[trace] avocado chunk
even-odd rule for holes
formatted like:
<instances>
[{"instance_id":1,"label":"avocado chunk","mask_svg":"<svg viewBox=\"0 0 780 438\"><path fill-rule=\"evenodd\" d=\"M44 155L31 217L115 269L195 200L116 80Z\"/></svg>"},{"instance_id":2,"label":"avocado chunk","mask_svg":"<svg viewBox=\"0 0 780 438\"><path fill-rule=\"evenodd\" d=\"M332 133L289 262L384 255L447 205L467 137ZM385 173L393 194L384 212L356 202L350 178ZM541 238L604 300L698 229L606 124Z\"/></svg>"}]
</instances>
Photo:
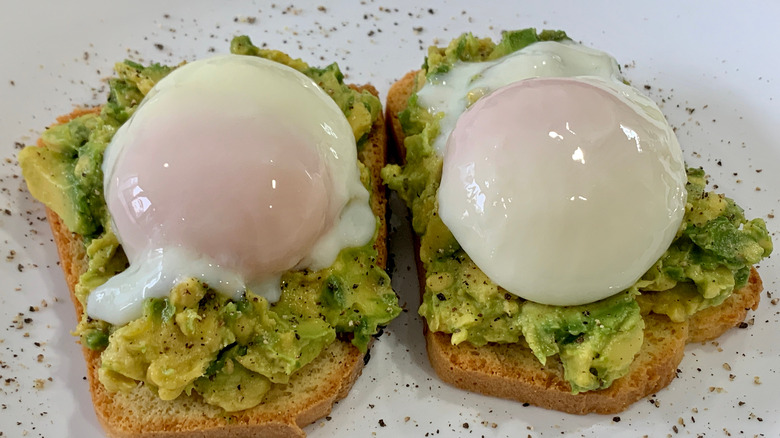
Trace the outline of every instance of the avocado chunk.
<instances>
[{"instance_id":1,"label":"avocado chunk","mask_svg":"<svg viewBox=\"0 0 780 438\"><path fill-rule=\"evenodd\" d=\"M731 289L710 298L705 298L698 290L695 284L687 282L682 282L667 290L659 291L652 291L644 292L636 298L643 314L653 313L665 315L674 322L682 322L687 320L690 316L703 309L721 304L727 298L731 295Z\"/></svg>"},{"instance_id":2,"label":"avocado chunk","mask_svg":"<svg viewBox=\"0 0 780 438\"><path fill-rule=\"evenodd\" d=\"M696 312L722 303L733 291L747 285L751 265L770 255L773 250L773 245L764 221L759 218L747 220L742 209L730 198L705 190L705 175L703 170L689 168L687 185L688 197L684 218L675 241L653 267L635 284L643 294L639 299L643 309L668 316L675 322L683 321ZM695 285L694 289L682 284Z\"/></svg>"},{"instance_id":3,"label":"avocado chunk","mask_svg":"<svg viewBox=\"0 0 780 438\"><path fill-rule=\"evenodd\" d=\"M236 361L247 369L264 376L274 383L287 383L291 374L317 357L321 351L336 338L335 330L323 320L313 318L307 319L297 318L293 315L271 311L265 299L249 292L245 302L227 304L222 311L226 316L226 324L231 331L237 334L237 340L243 347L240 354L233 355Z\"/></svg>"},{"instance_id":4,"label":"avocado chunk","mask_svg":"<svg viewBox=\"0 0 780 438\"><path fill-rule=\"evenodd\" d=\"M438 258L442 258L452 256L461 247L451 232L442 221L438 214L434 213L428 224L426 232L422 237L420 241L420 255L421 259L429 263Z\"/></svg>"},{"instance_id":5,"label":"avocado chunk","mask_svg":"<svg viewBox=\"0 0 780 438\"><path fill-rule=\"evenodd\" d=\"M533 27L520 30L506 31L502 32L502 39L497 45L489 38L480 39L467 32L454 40L445 48L440 48L433 46L429 47L428 54L423 68L429 77L441 74L447 73L454 64L459 61L468 62L473 62L493 60L522 49L538 41L561 41L569 39L563 31L544 30L538 33Z\"/></svg>"},{"instance_id":6,"label":"avocado chunk","mask_svg":"<svg viewBox=\"0 0 780 438\"><path fill-rule=\"evenodd\" d=\"M545 365L547 357L558 354L564 368L564 376L576 393L608 387L615 379L624 376L642 344L644 324L639 306L634 298L635 292L624 292L597 302L578 306L550 306L528 301L523 305L519 319L525 339L539 361Z\"/></svg>"},{"instance_id":7,"label":"avocado chunk","mask_svg":"<svg viewBox=\"0 0 780 438\"><path fill-rule=\"evenodd\" d=\"M366 353L370 339L401 312L395 294L390 287L390 279L386 272L375 263L376 251L367 247L343 249L331 267L316 272L300 271L289 272L282 277L282 297L273 307L275 311L301 321L322 319L334 328L336 333L351 337L351 342L362 352Z\"/></svg>"},{"instance_id":8,"label":"avocado chunk","mask_svg":"<svg viewBox=\"0 0 780 438\"><path fill-rule=\"evenodd\" d=\"M225 325L218 311L222 298L209 291L192 278L177 285L171 298L151 299L145 303L143 316L115 330L110 336L108 345L101 355L101 380L108 388L120 386L111 382L118 375L137 381L144 381L156 389L160 399L171 400L177 397L196 379L202 376L221 349L235 342L235 336ZM196 301L196 307L188 307L177 302L176 295L202 297L202 302Z\"/></svg>"},{"instance_id":9,"label":"avocado chunk","mask_svg":"<svg viewBox=\"0 0 780 438\"><path fill-rule=\"evenodd\" d=\"M501 289L484 274L463 251L459 250L455 259L442 259L430 264L427 271L426 288L419 312L426 320L431 330L452 333L452 344L467 341L475 345L483 345L489 342L513 343L521 340L522 334L519 317L523 300Z\"/></svg>"},{"instance_id":10,"label":"avocado chunk","mask_svg":"<svg viewBox=\"0 0 780 438\"><path fill-rule=\"evenodd\" d=\"M66 161L58 157L58 153L48 149L40 147L29 146L20 151L19 156L20 165L29 190L34 197L42 202L59 215L69 230L81 234L88 234L94 230L94 225L90 220L89 213L83 203L78 202L79 196L77 186L68 176L72 171L72 166Z\"/></svg>"},{"instance_id":11,"label":"avocado chunk","mask_svg":"<svg viewBox=\"0 0 780 438\"><path fill-rule=\"evenodd\" d=\"M235 360L235 352L237 348L233 347L226 356L220 360L218 368L208 370L206 375L194 381L194 388L204 399L208 403L220 407L228 412L238 411L250 408L261 403L265 395L272 388L272 382L263 376L247 369Z\"/></svg>"},{"instance_id":12,"label":"avocado chunk","mask_svg":"<svg viewBox=\"0 0 780 438\"><path fill-rule=\"evenodd\" d=\"M108 228L98 237L90 240L86 246L86 250L88 261L88 269L80 277L75 289L75 295L82 305L86 307L86 300L90 291L96 287L103 284L114 275L126 269L129 264L126 256L119 243L117 236Z\"/></svg>"},{"instance_id":13,"label":"avocado chunk","mask_svg":"<svg viewBox=\"0 0 780 438\"><path fill-rule=\"evenodd\" d=\"M101 232L106 212L102 183L103 176L101 166L103 152L115 130L113 126L107 124L96 114L86 114L76 118L65 124L55 125L43 133L41 137L42 147L32 146L25 147L19 154L20 166L31 194L58 214L70 231L86 237L92 237Z\"/></svg>"}]
</instances>

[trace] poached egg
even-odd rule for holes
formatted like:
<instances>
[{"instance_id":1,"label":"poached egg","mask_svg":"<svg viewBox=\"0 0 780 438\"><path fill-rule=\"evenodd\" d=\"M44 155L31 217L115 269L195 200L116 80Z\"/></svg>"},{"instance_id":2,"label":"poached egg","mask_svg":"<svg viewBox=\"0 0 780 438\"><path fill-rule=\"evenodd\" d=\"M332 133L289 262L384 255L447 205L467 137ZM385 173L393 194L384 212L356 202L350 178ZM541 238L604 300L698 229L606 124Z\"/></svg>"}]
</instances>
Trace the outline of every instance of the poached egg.
<instances>
[{"instance_id":1,"label":"poached egg","mask_svg":"<svg viewBox=\"0 0 780 438\"><path fill-rule=\"evenodd\" d=\"M419 104L440 118L440 133L433 147L443 158L442 181L437 193L438 214L471 259L493 281L511 293L538 303L566 306L595 302L631 287L670 246L684 215L687 177L681 151L675 134L654 101L624 83L615 59L605 53L570 42L538 42L498 60L485 63L457 63L447 74L433 78L418 92Z\"/></svg>"},{"instance_id":2,"label":"poached egg","mask_svg":"<svg viewBox=\"0 0 780 438\"><path fill-rule=\"evenodd\" d=\"M129 120L117 131L104 154L104 193L114 229L131 266L96 289L88 296L88 316L119 325L141 316L144 299L167 296L174 284L191 277L236 300L248 289L274 302L280 298L280 276L290 269L321 269L331 265L341 249L366 244L375 232L376 220L369 206L369 193L360 181L355 139L350 125L336 103L308 77L290 67L254 56L224 55L185 64L155 84Z\"/></svg>"}]
</instances>

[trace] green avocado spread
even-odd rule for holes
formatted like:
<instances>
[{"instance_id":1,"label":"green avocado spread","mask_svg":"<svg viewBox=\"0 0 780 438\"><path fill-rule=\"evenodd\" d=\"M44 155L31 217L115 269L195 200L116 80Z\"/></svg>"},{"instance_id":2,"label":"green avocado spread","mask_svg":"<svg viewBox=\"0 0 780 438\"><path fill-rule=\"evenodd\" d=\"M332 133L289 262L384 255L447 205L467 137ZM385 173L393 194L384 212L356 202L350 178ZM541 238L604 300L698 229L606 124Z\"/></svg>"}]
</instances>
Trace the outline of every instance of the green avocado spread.
<instances>
[{"instance_id":1,"label":"green avocado spread","mask_svg":"<svg viewBox=\"0 0 780 438\"><path fill-rule=\"evenodd\" d=\"M528 346L543 365L549 357L557 355L563 365L565 377L574 393L606 388L616 379L626 374L643 341L644 315L650 312L667 315L674 321L683 321L698 311L722 303L733 291L746 285L751 266L772 252L772 244L763 219L746 220L742 209L727 197L705 190L705 172L700 169L688 168L687 203L683 221L671 246L648 272L626 291L594 303L570 307L550 306L524 300L502 289L488 278L470 259L438 216L436 196L441 177L442 159L434 150L432 144L439 132L439 119L418 104L416 92L410 96L407 107L398 116L405 134L406 165L387 165L381 174L387 185L398 193L411 209L413 230L420 236L420 258L427 276L420 312L431 330L451 334L451 343L469 342L477 346L489 343L522 343ZM431 79L442 81L455 63L494 60L539 41L558 41L569 39L564 32L525 30L505 32L499 43L465 34L454 40L445 48L431 47L415 83L415 92L420 90Z\"/></svg>"},{"instance_id":2,"label":"green avocado spread","mask_svg":"<svg viewBox=\"0 0 780 438\"><path fill-rule=\"evenodd\" d=\"M312 361L337 338L349 341L364 354L372 337L401 312L387 273L376 262L375 237L366 246L343 249L332 266L318 271L290 271L281 277L281 300L272 304L249 290L241 300L231 300L192 278L177 284L166 298L146 300L142 317L118 327L84 315L76 331L85 347L101 352L100 380L110 391L129 391L142 382L166 401L196 391L206 402L232 412L261 404L273 385L286 385L294 373ZM83 307L90 292L129 265L111 225L111 221L103 195L102 155L117 128L128 119L149 90L175 68L156 64L145 66L128 60L115 66L116 76L109 80L110 90L108 101L100 109L48 128L41 136L41 146L28 146L19 153L19 161L30 192L60 216L67 228L83 238L88 264L76 287L76 295ZM283 53L255 47L247 36L233 38L231 53L263 57L289 66L312 78L340 107L352 128L359 149L381 111L380 101L367 91L358 92L343 83L343 76L336 63L318 69ZM370 173L360 162L362 184L370 187Z\"/></svg>"}]
</instances>

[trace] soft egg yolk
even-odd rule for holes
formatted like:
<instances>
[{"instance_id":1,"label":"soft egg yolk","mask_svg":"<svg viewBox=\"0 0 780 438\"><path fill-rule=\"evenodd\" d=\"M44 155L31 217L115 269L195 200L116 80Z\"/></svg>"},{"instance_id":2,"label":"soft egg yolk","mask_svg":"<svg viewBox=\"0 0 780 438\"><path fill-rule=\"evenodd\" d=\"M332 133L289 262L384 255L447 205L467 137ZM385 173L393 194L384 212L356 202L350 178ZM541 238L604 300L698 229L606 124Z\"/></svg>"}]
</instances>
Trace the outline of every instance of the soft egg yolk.
<instances>
[{"instance_id":1,"label":"soft egg yolk","mask_svg":"<svg viewBox=\"0 0 780 438\"><path fill-rule=\"evenodd\" d=\"M88 295L87 315L119 325L140 316L144 299L167 296L174 285L186 278L196 278L218 292L239 300L247 288L274 303L281 295L280 278L284 272L295 269L322 269L331 265L341 249L366 244L373 235L377 224L369 205L369 193L360 181L355 138L347 119L333 100L308 77L287 66L253 56L225 55L190 63L176 69L152 88L130 118L115 134L105 153L103 165L105 197L114 228L131 265Z\"/></svg>"},{"instance_id":2,"label":"soft egg yolk","mask_svg":"<svg viewBox=\"0 0 780 438\"><path fill-rule=\"evenodd\" d=\"M443 221L476 265L501 287L525 299L551 305L576 305L597 301L629 288L652 266L670 245L682 221L686 196L686 171L677 139L655 103L625 84L597 77L528 79L507 85L479 100L460 116L446 144L441 185L438 192L438 211Z\"/></svg>"}]
</instances>

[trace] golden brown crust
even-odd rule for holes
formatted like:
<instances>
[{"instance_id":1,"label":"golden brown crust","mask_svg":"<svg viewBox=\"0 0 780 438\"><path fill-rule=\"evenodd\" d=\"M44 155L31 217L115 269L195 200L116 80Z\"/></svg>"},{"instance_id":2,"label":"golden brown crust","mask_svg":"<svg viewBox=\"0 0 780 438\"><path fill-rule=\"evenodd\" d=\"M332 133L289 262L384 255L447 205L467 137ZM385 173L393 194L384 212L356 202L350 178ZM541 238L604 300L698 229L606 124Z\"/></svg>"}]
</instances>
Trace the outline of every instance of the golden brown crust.
<instances>
[{"instance_id":1,"label":"golden brown crust","mask_svg":"<svg viewBox=\"0 0 780 438\"><path fill-rule=\"evenodd\" d=\"M385 121L380 113L367 138L358 147L358 159L368 166L371 176L372 208L376 215L380 217L381 221L377 236L375 249L378 251L377 262L380 266L385 266L387 259L387 250L386 241L387 237L386 212L387 199L385 186L382 181L381 174L381 169L387 161L387 130L385 126ZM358 91L367 91L378 97L378 91L370 84L352 87Z\"/></svg>"},{"instance_id":2,"label":"golden brown crust","mask_svg":"<svg viewBox=\"0 0 780 438\"><path fill-rule=\"evenodd\" d=\"M632 364L628 375L616 381L607 389L574 395L564 378L561 362L555 358L549 358L546 365L541 365L528 347L522 344L491 344L477 348L467 342L452 346L449 334L428 332L426 336L428 353L433 368L444 381L464 389L575 414L595 413L608 414L622 411L633 402L666 386L674 378L677 366L682 358L688 332L686 323L672 323L662 316L652 315L644 319L647 325L642 350Z\"/></svg>"},{"instance_id":3,"label":"golden brown crust","mask_svg":"<svg viewBox=\"0 0 780 438\"><path fill-rule=\"evenodd\" d=\"M204 403L199 396L181 396L172 401L162 401L147 387L141 384L129 393L111 393L97 380L101 354L83 347L89 384L97 417L108 435L117 438L186 438L191 437L226 438L255 437L259 436L278 438L305 437L302 428L327 415L335 402L345 397L360 374L364 363L363 354L348 341L336 341L316 359L293 375L288 386L273 386L262 404L248 410L229 414L216 407ZM385 266L387 258L386 235L386 197L379 173L386 161L387 141L384 118L380 116L374 124L367 140L360 145L359 158L370 170L372 177L371 207L380 220L379 234L377 239L378 265ZM53 211L46 210L74 306L80 318L83 309L75 294L75 286L79 277L87 268L84 246L80 236L69 232L59 217ZM73 118L100 109L79 109L68 115L58 118L60 124ZM371 85L352 88L378 94Z\"/></svg>"},{"instance_id":4,"label":"golden brown crust","mask_svg":"<svg viewBox=\"0 0 780 438\"><path fill-rule=\"evenodd\" d=\"M569 384L564 380L561 362L557 357L548 358L546 366L541 365L525 344L493 344L477 347L466 342L452 346L450 334L431 332L424 326L428 355L432 366L442 380L463 389L575 414L597 413L612 414L623 411L631 404L667 386L676 375L676 370L683 356L686 343L703 341L715 338L744 320L748 309L757 309L763 284L756 270L752 268L748 285L732 294L722 305L699 312L687 322L674 323L665 316L652 314L644 317L646 325L643 344L627 375L617 380L607 389L573 395ZM386 112L393 142L401 159L405 158L404 137L398 115L406 106L413 89L418 71L412 71L391 86L386 102ZM421 295L424 291L425 271L419 259L419 241L415 238L415 251Z\"/></svg>"},{"instance_id":5,"label":"golden brown crust","mask_svg":"<svg viewBox=\"0 0 780 438\"><path fill-rule=\"evenodd\" d=\"M401 160L404 161L406 152L404 145L404 134L398 116L399 112L406 108L408 100L412 93L415 83L415 78L420 71L410 71L400 79L393 84L389 90L386 100L386 117L389 122L390 136Z\"/></svg>"}]
</instances>

